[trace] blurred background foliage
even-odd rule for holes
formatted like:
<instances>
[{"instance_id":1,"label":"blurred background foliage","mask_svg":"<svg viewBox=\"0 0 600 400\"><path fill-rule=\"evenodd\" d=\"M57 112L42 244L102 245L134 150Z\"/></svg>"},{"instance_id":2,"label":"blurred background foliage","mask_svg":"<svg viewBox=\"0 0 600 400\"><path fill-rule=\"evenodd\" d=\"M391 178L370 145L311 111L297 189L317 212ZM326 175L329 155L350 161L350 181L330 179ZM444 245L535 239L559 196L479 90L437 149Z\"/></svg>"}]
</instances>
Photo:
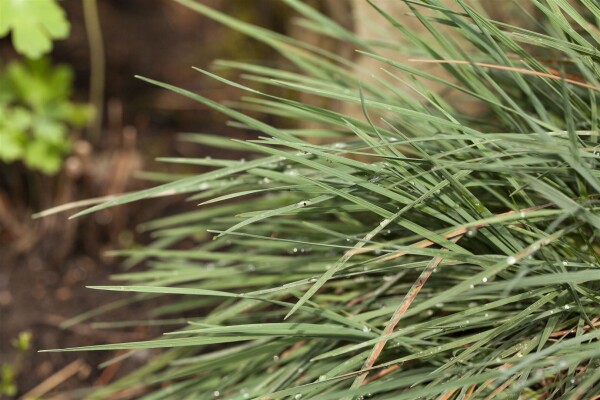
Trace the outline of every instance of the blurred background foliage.
<instances>
[{"instance_id":1,"label":"blurred background foliage","mask_svg":"<svg viewBox=\"0 0 600 400\"><path fill-rule=\"evenodd\" d=\"M52 66L47 58L20 62L13 62L0 73L0 131L2 143L0 150L0 160L9 163L21 159L27 167L49 174L56 174L61 167L63 158L70 149L69 129L74 127L81 128L90 120L93 110L88 106L71 102L73 72L67 65Z\"/></svg>"},{"instance_id":2,"label":"blurred background foliage","mask_svg":"<svg viewBox=\"0 0 600 400\"><path fill-rule=\"evenodd\" d=\"M22 160L27 167L50 175L58 172L61 167L63 158L70 148L69 128L82 127L92 118L92 108L70 102L73 89L73 72L68 65L53 66L49 59L40 59L52 50L52 40L68 38L70 25L66 18L65 13L55 0L38 0L34 2L17 0L5 0L0 5L0 38L10 34L15 51L26 58L14 61L0 70L0 139L2 143L0 150L0 160L6 163Z\"/></svg>"}]
</instances>

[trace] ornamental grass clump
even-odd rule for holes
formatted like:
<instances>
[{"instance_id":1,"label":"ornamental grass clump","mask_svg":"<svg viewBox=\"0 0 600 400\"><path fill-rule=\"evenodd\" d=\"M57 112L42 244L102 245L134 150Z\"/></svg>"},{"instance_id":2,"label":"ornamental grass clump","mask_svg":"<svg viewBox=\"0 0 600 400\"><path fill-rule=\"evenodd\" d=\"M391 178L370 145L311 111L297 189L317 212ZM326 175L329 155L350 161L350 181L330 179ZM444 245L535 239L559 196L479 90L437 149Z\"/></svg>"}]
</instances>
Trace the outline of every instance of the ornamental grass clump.
<instances>
[{"instance_id":1,"label":"ornamental grass clump","mask_svg":"<svg viewBox=\"0 0 600 400\"><path fill-rule=\"evenodd\" d=\"M126 258L126 266L144 265L116 276L117 285L93 288L131 293L131 303L161 297L170 300L135 324L164 324L164 336L148 341L90 346L66 351L121 350L164 349L145 366L89 396L105 399L116 394L153 399L215 398L232 399L356 399L366 397L381 399L588 399L600 394L599 268L600 193L598 116L600 9L595 1L537 0L514 5L514 12L523 14L526 25L516 26L487 17L476 3L456 0L452 8L440 0L404 1L408 14L393 17L373 2L379 17L368 24L393 27L398 36L384 40L360 37L298 0L284 1L301 15L301 26L357 48L361 57L347 60L321 47L233 19L194 0L177 0L184 5L269 45L290 61L289 69L237 61L217 61L216 68L239 72L240 79L228 80L213 72L197 70L244 94L239 102L223 105L184 89L147 78L140 78L225 113L236 127L257 132L255 140L235 141L213 134L184 134L182 140L203 145L247 150L246 160L170 158L163 161L213 167L208 173L181 178L89 208L76 216L156 196L185 194L199 209L150 221L141 227L155 239L146 247L115 252ZM378 64L376 72L359 63L358 59ZM268 125L259 115L272 116ZM175 318L186 312L187 322Z\"/></svg>"}]
</instances>

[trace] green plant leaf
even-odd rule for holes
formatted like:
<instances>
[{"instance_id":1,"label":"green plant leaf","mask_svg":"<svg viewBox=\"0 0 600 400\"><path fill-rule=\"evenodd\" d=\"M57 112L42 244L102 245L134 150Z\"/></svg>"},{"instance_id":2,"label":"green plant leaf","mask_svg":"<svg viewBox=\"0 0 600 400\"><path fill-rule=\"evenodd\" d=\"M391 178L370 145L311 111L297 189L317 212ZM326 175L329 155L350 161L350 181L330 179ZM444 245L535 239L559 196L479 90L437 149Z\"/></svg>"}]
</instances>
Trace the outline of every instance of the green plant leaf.
<instances>
[{"instance_id":1,"label":"green plant leaf","mask_svg":"<svg viewBox=\"0 0 600 400\"><path fill-rule=\"evenodd\" d=\"M51 51L53 40L66 38L69 34L70 26L64 12L55 0L3 0L0 4L0 38L12 31L13 45L18 52L34 60Z\"/></svg>"},{"instance_id":2,"label":"green plant leaf","mask_svg":"<svg viewBox=\"0 0 600 400\"><path fill-rule=\"evenodd\" d=\"M24 151L23 158L24 161L27 166L33 169L37 169L47 174L54 174L60 169L62 161L62 154L58 148L47 142L38 140L27 144Z\"/></svg>"},{"instance_id":3,"label":"green plant leaf","mask_svg":"<svg viewBox=\"0 0 600 400\"><path fill-rule=\"evenodd\" d=\"M0 375L0 395L13 396L17 394L17 387L15 384L15 373L12 367L8 363L3 363L1 368Z\"/></svg>"},{"instance_id":4,"label":"green plant leaf","mask_svg":"<svg viewBox=\"0 0 600 400\"><path fill-rule=\"evenodd\" d=\"M0 159L4 162L9 163L21 158L24 152L24 148L25 136L22 131L16 130L11 130L4 128L0 127L0 142L3 144L0 147Z\"/></svg>"},{"instance_id":5,"label":"green plant leaf","mask_svg":"<svg viewBox=\"0 0 600 400\"><path fill-rule=\"evenodd\" d=\"M69 98L72 90L72 70L66 65L53 66L47 58L22 62L13 62L5 70L0 72L0 109L0 136L2 143L0 150L0 159L5 162L11 162L23 159L30 168L40 170L47 174L54 174L59 170L64 156L70 149L69 130L73 127L80 127L89 121L93 114L91 107L72 103Z\"/></svg>"},{"instance_id":6,"label":"green plant leaf","mask_svg":"<svg viewBox=\"0 0 600 400\"><path fill-rule=\"evenodd\" d=\"M59 146L66 142L66 133L67 127L62 123L42 118L38 118L35 122L32 128L34 139L35 140L43 141L55 146Z\"/></svg>"}]
</instances>

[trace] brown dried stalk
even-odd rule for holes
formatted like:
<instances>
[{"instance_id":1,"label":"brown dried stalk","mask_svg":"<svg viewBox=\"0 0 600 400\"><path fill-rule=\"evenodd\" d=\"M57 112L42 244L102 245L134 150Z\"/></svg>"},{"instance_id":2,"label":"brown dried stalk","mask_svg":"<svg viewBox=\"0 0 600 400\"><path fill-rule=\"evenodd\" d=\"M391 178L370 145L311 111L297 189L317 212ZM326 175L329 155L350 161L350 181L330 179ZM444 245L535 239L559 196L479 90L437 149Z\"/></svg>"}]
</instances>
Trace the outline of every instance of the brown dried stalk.
<instances>
[{"instance_id":1,"label":"brown dried stalk","mask_svg":"<svg viewBox=\"0 0 600 400\"><path fill-rule=\"evenodd\" d=\"M414 62L446 64L471 65L487 68L515 72L525 75L531 75L544 78L563 81L567 83L596 91L600 91L600 89L577 79L565 78L556 74L558 71L551 69L549 70L554 73L545 73L522 68L518 68L500 65L477 62L471 62L463 60L435 60L413 59L408 60Z\"/></svg>"},{"instance_id":2,"label":"brown dried stalk","mask_svg":"<svg viewBox=\"0 0 600 400\"><path fill-rule=\"evenodd\" d=\"M422 272L419 277L408 291L400 305L393 315L383 332L382 336L384 337L391 334L416 297L419 292L432 274L434 269L441 263L443 257L435 257ZM381 339L374 347L370 355L361 370L368 370L372 367L384 348L388 340L386 339ZM368 374L368 371L365 372L357 376L352 386L353 387L360 387L364 382ZM452 240L455 244L462 236L462 235L452 238Z\"/></svg>"},{"instance_id":3,"label":"brown dried stalk","mask_svg":"<svg viewBox=\"0 0 600 400\"><path fill-rule=\"evenodd\" d=\"M480 229L489 225L486 222L468 227L462 227L441 236L448 240L466 234L469 229ZM496 217L500 217L514 214L518 212L520 213L540 210L551 206L554 204L549 203L543 205L526 208L515 211L511 210L506 212L494 215ZM378 250L380 246L369 246L351 250L347 253L352 255L361 254L373 251ZM401 250L396 252L391 253L386 257L381 260L383 261L389 261L407 254L411 251L407 250ZM435 244L435 243L429 240L422 240L409 246L416 249L426 248Z\"/></svg>"}]
</instances>

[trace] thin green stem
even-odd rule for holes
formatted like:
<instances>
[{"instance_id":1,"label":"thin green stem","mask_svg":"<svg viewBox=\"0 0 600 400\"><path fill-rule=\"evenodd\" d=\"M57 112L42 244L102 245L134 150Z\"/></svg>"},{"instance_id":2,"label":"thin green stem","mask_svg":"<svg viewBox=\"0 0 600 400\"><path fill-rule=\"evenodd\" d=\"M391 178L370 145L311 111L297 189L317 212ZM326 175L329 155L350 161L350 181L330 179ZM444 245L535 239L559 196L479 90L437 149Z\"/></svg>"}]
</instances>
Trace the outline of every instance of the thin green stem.
<instances>
[{"instance_id":1,"label":"thin green stem","mask_svg":"<svg viewBox=\"0 0 600 400\"><path fill-rule=\"evenodd\" d=\"M97 0L83 0L83 5L84 17L90 52L90 102L95 108L96 114L89 130L89 138L92 143L99 143L102 126L104 102L105 66L105 53L101 27L97 4Z\"/></svg>"}]
</instances>

